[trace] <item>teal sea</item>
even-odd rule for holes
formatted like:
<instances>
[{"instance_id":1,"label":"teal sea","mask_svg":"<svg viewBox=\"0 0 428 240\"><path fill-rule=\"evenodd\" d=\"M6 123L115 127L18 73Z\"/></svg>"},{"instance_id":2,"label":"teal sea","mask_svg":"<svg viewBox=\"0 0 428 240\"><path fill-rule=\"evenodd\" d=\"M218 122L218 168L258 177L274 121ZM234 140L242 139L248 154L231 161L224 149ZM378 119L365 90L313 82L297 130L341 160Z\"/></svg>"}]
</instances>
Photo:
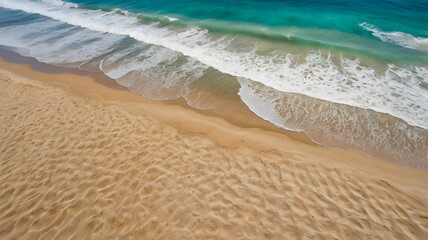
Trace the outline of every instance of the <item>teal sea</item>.
<instances>
[{"instance_id":1,"label":"teal sea","mask_svg":"<svg viewBox=\"0 0 428 240\"><path fill-rule=\"evenodd\" d=\"M331 147L357 150L388 162L415 169L428 169L428 0L382 0L378 1L324 0L243 0L231 1L217 0L177 1L155 0L74 0L70 1L50 0L0 0L0 47L57 66L78 68L88 71L100 71L131 91L151 99L164 100L183 98L192 107L226 114L241 105L234 104L238 99L257 115L283 129L304 132L316 142Z\"/></svg>"}]
</instances>

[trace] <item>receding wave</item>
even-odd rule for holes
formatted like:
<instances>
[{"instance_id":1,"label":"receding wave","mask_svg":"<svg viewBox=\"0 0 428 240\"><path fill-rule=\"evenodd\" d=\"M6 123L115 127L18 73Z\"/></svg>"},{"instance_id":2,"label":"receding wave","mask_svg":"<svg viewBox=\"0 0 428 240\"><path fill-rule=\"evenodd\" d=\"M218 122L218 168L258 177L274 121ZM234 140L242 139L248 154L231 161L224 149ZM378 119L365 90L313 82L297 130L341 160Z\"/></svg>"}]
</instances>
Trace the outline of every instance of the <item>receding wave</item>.
<instances>
[{"instance_id":1,"label":"receding wave","mask_svg":"<svg viewBox=\"0 0 428 240\"><path fill-rule=\"evenodd\" d=\"M424 67L400 67L393 65L386 66L385 70L381 71L365 66L356 59L339 58L337 65L331 56L323 56L317 53L310 53L303 57L281 52L270 52L266 54L260 54L257 45L251 46L241 46L232 38L211 36L207 30L191 26L174 29L153 24L143 24L137 18L112 12L105 12L98 10L79 9L74 7L53 5L45 2L0 0L0 6L32 13L40 14L69 24L83 27L91 30L127 36L146 43L157 45L176 51L193 58L224 73L257 81L280 91L304 94L313 97L333 102L371 109L398 117L412 125L428 128L428 95L425 90L420 87L420 82L427 82L428 68Z\"/></svg>"},{"instance_id":2,"label":"receding wave","mask_svg":"<svg viewBox=\"0 0 428 240\"><path fill-rule=\"evenodd\" d=\"M201 109L213 109L223 112L234 111L238 96L256 114L280 127L294 131L305 131L314 141L328 146L355 149L403 166L428 170L428 100L428 68L424 66L413 66L369 61L327 51L314 51L292 43L271 41L248 35L213 32L205 28L193 26L180 19L169 19L165 16L135 14L118 9L109 12L91 9L83 9L73 4L60 1L20 1L0 0L0 45L7 46L23 55L34 57L41 61L55 65L78 67L90 71L101 71L132 91L153 99L172 99L183 97L190 106ZM15 24L11 24L10 19L15 19Z\"/></svg>"},{"instance_id":3,"label":"receding wave","mask_svg":"<svg viewBox=\"0 0 428 240\"><path fill-rule=\"evenodd\" d=\"M239 78L240 86L239 95L252 111L262 118L271 122L282 128L294 131L305 131L314 141L327 146L358 150L380 159L385 159L389 162L393 162L399 165L420 169L428 169L427 157L428 137L428 130L408 125L403 121L385 114L377 113L372 111L329 102L307 97L303 95L280 92L256 82L245 79Z\"/></svg>"},{"instance_id":4,"label":"receding wave","mask_svg":"<svg viewBox=\"0 0 428 240\"><path fill-rule=\"evenodd\" d=\"M416 37L410 34L402 32L395 31L391 32L386 32L381 30L374 25L365 22L360 24L361 27L367 31L371 32L373 36L377 37L383 41L386 42L398 45L402 47L407 48L419 50L423 51L428 52L428 38Z\"/></svg>"}]
</instances>

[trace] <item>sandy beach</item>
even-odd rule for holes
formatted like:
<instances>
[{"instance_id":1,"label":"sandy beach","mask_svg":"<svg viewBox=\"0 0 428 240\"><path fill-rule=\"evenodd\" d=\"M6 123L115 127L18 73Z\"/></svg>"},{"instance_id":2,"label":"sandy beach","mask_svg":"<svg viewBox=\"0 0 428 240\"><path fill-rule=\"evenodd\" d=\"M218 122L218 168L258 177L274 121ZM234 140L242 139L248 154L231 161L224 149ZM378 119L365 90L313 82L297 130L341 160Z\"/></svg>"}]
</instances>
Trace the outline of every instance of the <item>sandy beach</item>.
<instances>
[{"instance_id":1,"label":"sandy beach","mask_svg":"<svg viewBox=\"0 0 428 240\"><path fill-rule=\"evenodd\" d=\"M405 169L379 161L357 152L331 149L311 143L300 135L287 134L257 120L249 127L252 118L232 120L190 109L180 105L148 100L107 83L99 84L92 76L67 73L46 73L32 69L30 65L13 63L0 60L0 239L428 239L428 172Z\"/></svg>"}]
</instances>

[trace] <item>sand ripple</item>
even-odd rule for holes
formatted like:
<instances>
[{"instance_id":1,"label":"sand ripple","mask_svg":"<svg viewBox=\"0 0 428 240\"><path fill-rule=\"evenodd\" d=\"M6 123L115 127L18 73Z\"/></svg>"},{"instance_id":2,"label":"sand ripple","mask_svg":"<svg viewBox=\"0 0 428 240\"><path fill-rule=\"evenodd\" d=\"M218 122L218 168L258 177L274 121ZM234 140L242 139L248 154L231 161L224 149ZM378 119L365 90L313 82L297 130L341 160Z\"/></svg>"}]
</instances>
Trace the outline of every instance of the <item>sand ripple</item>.
<instances>
[{"instance_id":1,"label":"sand ripple","mask_svg":"<svg viewBox=\"0 0 428 240\"><path fill-rule=\"evenodd\" d=\"M296 154L271 151L261 152L242 146L223 148L203 135L190 133L150 117L134 115L113 104L91 96L82 96L70 90L20 82L2 76L0 83L0 239L114 239L118 238L157 239L339 239L428 239L428 208L416 199L398 190L387 182L367 179L356 174L344 173L339 169L290 159L306 157Z\"/></svg>"}]
</instances>

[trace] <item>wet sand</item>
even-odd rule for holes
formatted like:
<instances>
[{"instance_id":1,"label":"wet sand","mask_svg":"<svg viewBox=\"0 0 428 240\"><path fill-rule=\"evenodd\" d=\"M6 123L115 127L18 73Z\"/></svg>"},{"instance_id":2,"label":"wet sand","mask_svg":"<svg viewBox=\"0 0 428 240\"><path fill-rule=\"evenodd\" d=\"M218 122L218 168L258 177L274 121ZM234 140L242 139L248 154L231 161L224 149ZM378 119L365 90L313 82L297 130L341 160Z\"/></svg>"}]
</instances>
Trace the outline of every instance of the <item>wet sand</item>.
<instances>
[{"instance_id":1,"label":"wet sand","mask_svg":"<svg viewBox=\"0 0 428 240\"><path fill-rule=\"evenodd\" d=\"M0 239L109 239L113 238L160 239L335 239L428 239L428 172L404 169L379 161L357 152L325 148L312 143L300 135L285 133L243 112L229 119L187 108L178 101L173 103L152 101L128 92L112 83L106 85L100 84L96 74L82 75L71 72L53 73L33 70L29 65L0 60Z\"/></svg>"}]
</instances>

